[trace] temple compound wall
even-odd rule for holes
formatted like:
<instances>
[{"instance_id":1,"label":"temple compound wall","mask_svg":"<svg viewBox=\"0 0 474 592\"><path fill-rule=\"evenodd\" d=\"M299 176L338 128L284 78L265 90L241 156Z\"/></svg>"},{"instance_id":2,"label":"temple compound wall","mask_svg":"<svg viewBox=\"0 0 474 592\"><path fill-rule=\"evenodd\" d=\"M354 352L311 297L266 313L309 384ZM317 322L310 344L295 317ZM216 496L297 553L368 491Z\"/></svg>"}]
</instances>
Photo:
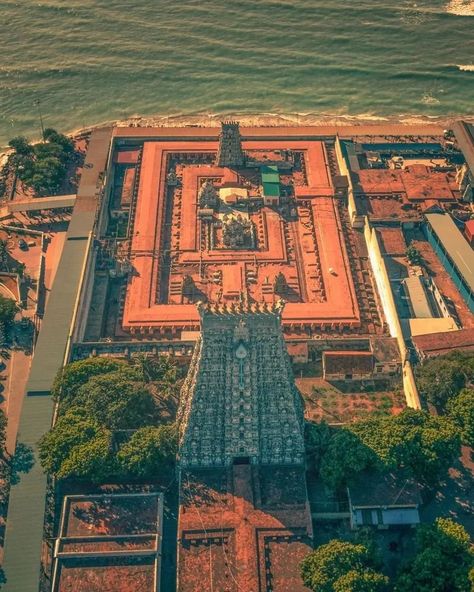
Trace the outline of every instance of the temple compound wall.
<instances>
[{"instance_id":1,"label":"temple compound wall","mask_svg":"<svg viewBox=\"0 0 474 592\"><path fill-rule=\"evenodd\" d=\"M180 463L183 468L228 466L243 458L252 464L301 465L304 461L303 406L300 395L295 386L289 359L281 331L282 301L272 305L262 304L246 304L218 305L202 304L198 306L201 320L201 336L196 345L188 375L183 386L178 417L180 425Z\"/></svg>"}]
</instances>

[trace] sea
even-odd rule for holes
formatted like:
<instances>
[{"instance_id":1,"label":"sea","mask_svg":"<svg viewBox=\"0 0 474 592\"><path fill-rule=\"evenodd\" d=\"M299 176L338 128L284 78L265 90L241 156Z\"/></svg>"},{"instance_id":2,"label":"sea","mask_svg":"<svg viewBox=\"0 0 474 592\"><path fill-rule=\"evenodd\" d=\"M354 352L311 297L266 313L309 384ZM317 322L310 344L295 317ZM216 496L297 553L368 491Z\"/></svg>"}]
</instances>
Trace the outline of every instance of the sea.
<instances>
[{"instance_id":1,"label":"sea","mask_svg":"<svg viewBox=\"0 0 474 592\"><path fill-rule=\"evenodd\" d=\"M33 140L40 136L41 124L65 132L134 116L161 117L164 122L213 121L228 117L280 116L300 124L331 120L381 122L393 119L404 121L433 120L474 114L474 0L242 0L0 0L0 147L15 135L24 135Z\"/></svg>"}]
</instances>

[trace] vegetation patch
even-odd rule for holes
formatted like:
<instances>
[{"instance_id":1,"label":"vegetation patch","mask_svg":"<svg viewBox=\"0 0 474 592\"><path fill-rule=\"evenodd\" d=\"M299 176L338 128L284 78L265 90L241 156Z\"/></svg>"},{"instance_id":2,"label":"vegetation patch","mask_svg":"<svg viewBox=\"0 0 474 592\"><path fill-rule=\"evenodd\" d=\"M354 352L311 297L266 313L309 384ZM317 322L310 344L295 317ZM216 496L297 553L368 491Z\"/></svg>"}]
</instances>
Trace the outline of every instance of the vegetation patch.
<instances>
[{"instance_id":1,"label":"vegetation patch","mask_svg":"<svg viewBox=\"0 0 474 592\"><path fill-rule=\"evenodd\" d=\"M142 355L133 359L132 363L117 359L93 358L71 363L58 373L52 391L58 403L58 418L54 426L40 441L40 459L44 469L59 478L75 477L100 482L112 478L125 479L129 478L148 479L168 474L173 466L177 448L177 432L174 421L180 382L177 369L167 358Z\"/></svg>"}]
</instances>

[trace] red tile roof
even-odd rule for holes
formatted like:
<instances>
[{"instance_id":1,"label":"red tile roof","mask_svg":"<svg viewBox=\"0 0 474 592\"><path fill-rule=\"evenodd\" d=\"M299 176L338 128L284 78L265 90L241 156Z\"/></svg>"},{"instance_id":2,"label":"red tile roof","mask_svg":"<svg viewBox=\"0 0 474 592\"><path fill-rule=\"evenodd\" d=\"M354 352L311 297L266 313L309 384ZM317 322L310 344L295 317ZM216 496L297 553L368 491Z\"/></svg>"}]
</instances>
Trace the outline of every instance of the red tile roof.
<instances>
[{"instance_id":1,"label":"red tile roof","mask_svg":"<svg viewBox=\"0 0 474 592\"><path fill-rule=\"evenodd\" d=\"M453 331L429 334L412 337L412 341L416 348L423 356L432 357L445 354L454 349L469 350L474 350L474 328L469 329L462 329L458 331Z\"/></svg>"},{"instance_id":2,"label":"red tile roof","mask_svg":"<svg viewBox=\"0 0 474 592\"><path fill-rule=\"evenodd\" d=\"M323 353L323 364L325 374L368 374L372 373L374 364L372 352L350 351L331 351Z\"/></svg>"}]
</instances>

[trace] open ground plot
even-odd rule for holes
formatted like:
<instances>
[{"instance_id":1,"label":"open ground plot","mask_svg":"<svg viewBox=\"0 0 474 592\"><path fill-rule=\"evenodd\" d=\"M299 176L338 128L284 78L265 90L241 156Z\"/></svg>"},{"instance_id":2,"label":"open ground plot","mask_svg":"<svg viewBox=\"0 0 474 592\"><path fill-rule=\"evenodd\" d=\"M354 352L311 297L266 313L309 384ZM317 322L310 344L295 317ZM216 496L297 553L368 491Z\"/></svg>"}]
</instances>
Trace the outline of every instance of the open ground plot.
<instances>
[{"instance_id":1,"label":"open ground plot","mask_svg":"<svg viewBox=\"0 0 474 592\"><path fill-rule=\"evenodd\" d=\"M375 411L391 414L399 414L405 406L405 399L402 388L395 388L386 381L381 380L373 381L354 381L350 383L340 382L328 382L321 378L296 378L296 383L305 400L305 417L312 421L319 421L324 420L330 423L346 423L365 418Z\"/></svg>"}]
</instances>

